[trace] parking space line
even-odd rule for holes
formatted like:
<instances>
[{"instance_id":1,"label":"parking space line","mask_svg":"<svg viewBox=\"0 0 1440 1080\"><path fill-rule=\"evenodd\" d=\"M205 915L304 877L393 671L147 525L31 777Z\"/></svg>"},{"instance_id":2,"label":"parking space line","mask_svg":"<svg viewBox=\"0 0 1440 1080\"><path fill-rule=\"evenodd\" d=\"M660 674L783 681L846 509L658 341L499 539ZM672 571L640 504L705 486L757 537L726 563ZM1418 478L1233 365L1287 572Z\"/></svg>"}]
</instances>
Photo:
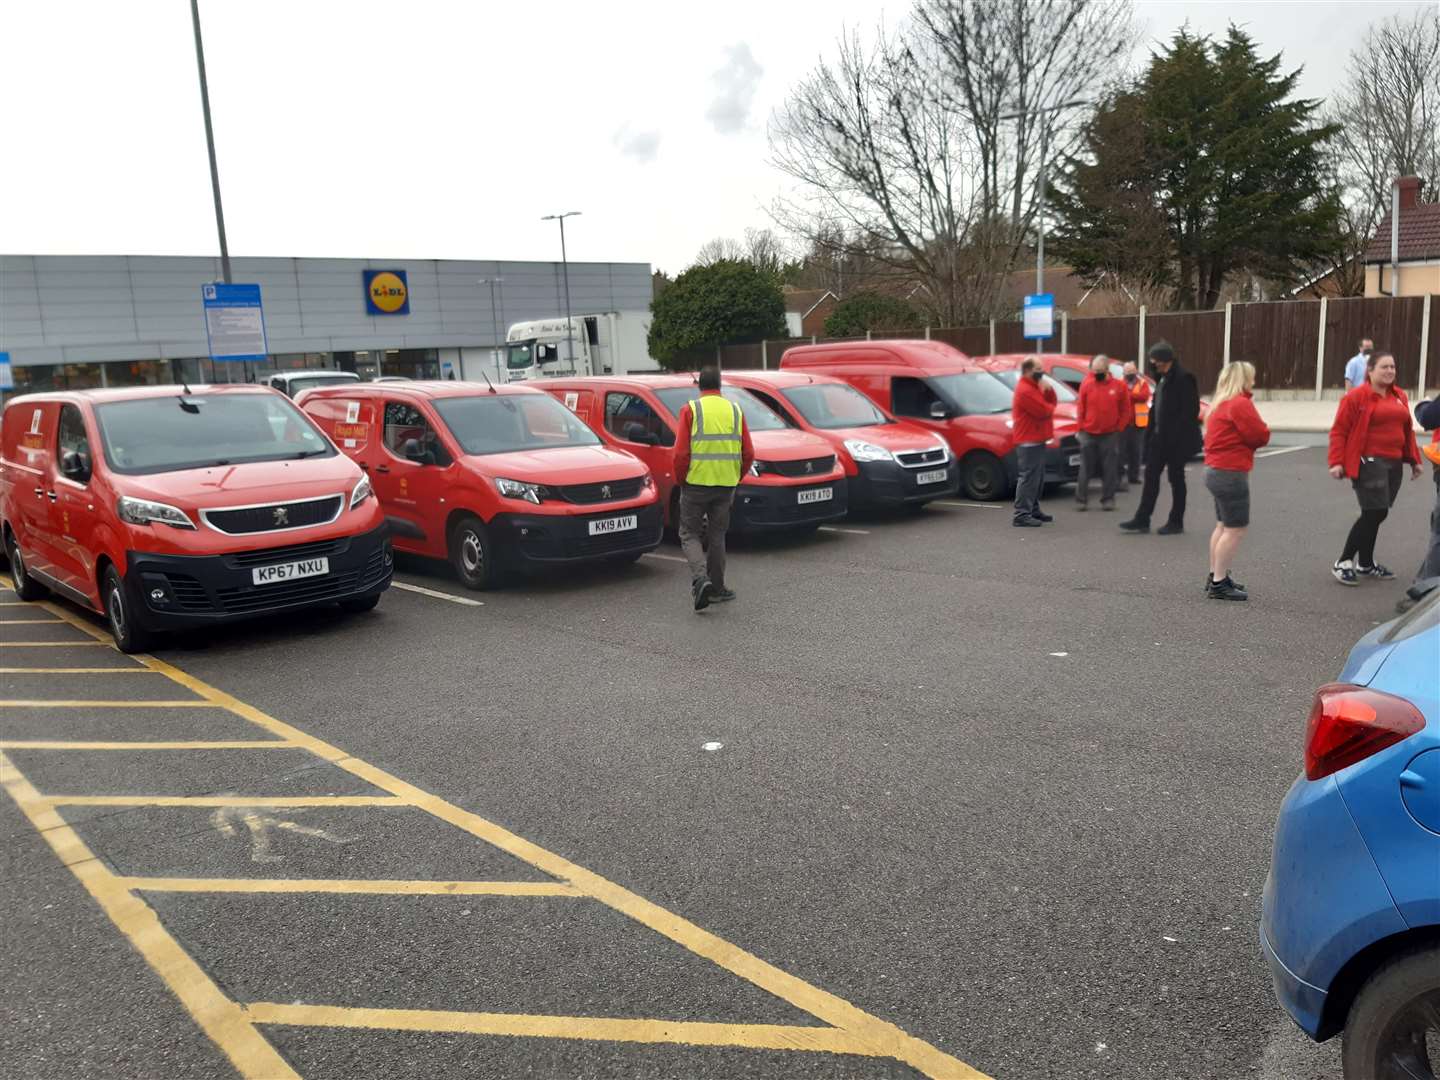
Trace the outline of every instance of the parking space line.
<instances>
[{"instance_id":1,"label":"parking space line","mask_svg":"<svg viewBox=\"0 0 1440 1080\"><path fill-rule=\"evenodd\" d=\"M0 618L0 626L19 625L60 625L62 621L55 619L12 619Z\"/></svg>"},{"instance_id":2,"label":"parking space line","mask_svg":"<svg viewBox=\"0 0 1440 1080\"><path fill-rule=\"evenodd\" d=\"M989 503L945 500L932 500L928 505L957 508L973 508L995 510L1009 509L1009 504L1002 502L993 502Z\"/></svg>"},{"instance_id":3,"label":"parking space line","mask_svg":"<svg viewBox=\"0 0 1440 1080\"><path fill-rule=\"evenodd\" d=\"M646 552L643 557L668 561L684 563L687 561L683 556L676 556L652 552Z\"/></svg>"},{"instance_id":4,"label":"parking space line","mask_svg":"<svg viewBox=\"0 0 1440 1080\"><path fill-rule=\"evenodd\" d=\"M0 674L159 674L141 666L114 668L102 667L0 667Z\"/></svg>"},{"instance_id":5,"label":"parking space line","mask_svg":"<svg viewBox=\"0 0 1440 1080\"><path fill-rule=\"evenodd\" d=\"M167 931L152 908L120 884L102 861L95 857L73 829L42 798L37 791L0 752L0 783L22 812L139 953L175 995L205 1033L247 1080L301 1080L295 1071L254 1026L243 1007L226 996L198 964Z\"/></svg>"},{"instance_id":6,"label":"parking space line","mask_svg":"<svg viewBox=\"0 0 1440 1080\"><path fill-rule=\"evenodd\" d=\"M217 708L215 704L202 699L192 700L146 700L142 699L128 700L57 700L35 699L0 699L0 708L140 708L144 707L167 708Z\"/></svg>"},{"instance_id":7,"label":"parking space line","mask_svg":"<svg viewBox=\"0 0 1440 1080\"><path fill-rule=\"evenodd\" d=\"M1300 445L1302 446L1280 447L1268 448L1263 450L1257 451L1254 456L1258 459L1283 455L1309 449L1315 449L1315 447Z\"/></svg>"},{"instance_id":8,"label":"parking space line","mask_svg":"<svg viewBox=\"0 0 1440 1080\"><path fill-rule=\"evenodd\" d=\"M0 648L60 647L96 647L113 648L112 644L108 641L91 640L93 641L38 641L0 642Z\"/></svg>"},{"instance_id":9,"label":"parking space line","mask_svg":"<svg viewBox=\"0 0 1440 1080\"><path fill-rule=\"evenodd\" d=\"M538 1037L633 1042L742 1047L759 1049L816 1051L875 1057L887 1055L850 1033L837 1028L571 1016L457 1012L252 1003L245 1008L252 1021L261 1024Z\"/></svg>"},{"instance_id":10,"label":"parking space line","mask_svg":"<svg viewBox=\"0 0 1440 1080\"><path fill-rule=\"evenodd\" d=\"M856 535L869 535L871 531L867 530L840 527L828 525L823 525L818 527L818 531Z\"/></svg>"},{"instance_id":11,"label":"parking space line","mask_svg":"<svg viewBox=\"0 0 1440 1080\"><path fill-rule=\"evenodd\" d=\"M398 581L392 580L392 587L406 591L439 599L466 606L484 606L484 602L475 599Z\"/></svg>"},{"instance_id":12,"label":"parking space line","mask_svg":"<svg viewBox=\"0 0 1440 1080\"><path fill-rule=\"evenodd\" d=\"M52 740L0 740L0 750L28 749L33 750L74 750L97 751L125 750L203 750L254 749L296 748L294 743L281 740L258 740L172 741L74 741Z\"/></svg>"},{"instance_id":13,"label":"parking space line","mask_svg":"<svg viewBox=\"0 0 1440 1080\"><path fill-rule=\"evenodd\" d=\"M466 1032L496 1016L496 1033L651 1042L670 1042L858 1054L895 1059L929 1076L965 1080L985 1080L983 1075L954 1057L838 997L776 967L637 894L474 813L467 811L266 713L151 655L135 654L135 660L209 702L329 762L385 792L386 796L247 796L41 795L0 752L0 777L60 858L90 889L107 912L200 1022L202 1007L210 1019L222 1005L225 1023L201 1022L207 1032L238 1065L257 1039L267 1053L279 1059L253 1026L262 1022L351 1027L425 1025L415 1030L448 1030L427 1025L454 1023ZM594 899L726 971L813 1016L828 1027L719 1024L643 1019L624 1020L274 1005L242 1006L228 1001L165 930L154 912L104 868L54 808L65 806L344 806L411 807L425 812L517 858L587 898ZM108 646L107 632L53 602L39 605ZM262 1068L248 1058L240 1072L248 1078L294 1077L288 1066ZM171 977L172 966L156 959L154 950L179 951L187 963L180 983ZM128 926L144 919L157 940L138 942ZM196 979L203 981L194 995L186 996Z\"/></svg>"},{"instance_id":14,"label":"parking space line","mask_svg":"<svg viewBox=\"0 0 1440 1080\"><path fill-rule=\"evenodd\" d=\"M209 879L125 877L118 879L125 887L142 891L200 893L310 893L398 895L446 895L581 897L579 890L562 882L528 881L454 881L355 879Z\"/></svg>"}]
</instances>

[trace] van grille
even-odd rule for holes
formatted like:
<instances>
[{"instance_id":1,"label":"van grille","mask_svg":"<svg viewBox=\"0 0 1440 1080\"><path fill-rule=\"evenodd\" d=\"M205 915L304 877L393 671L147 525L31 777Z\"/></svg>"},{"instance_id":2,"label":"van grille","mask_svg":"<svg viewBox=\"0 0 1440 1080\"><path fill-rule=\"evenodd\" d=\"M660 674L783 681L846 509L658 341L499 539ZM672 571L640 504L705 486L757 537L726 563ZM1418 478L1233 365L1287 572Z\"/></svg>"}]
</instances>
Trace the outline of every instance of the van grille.
<instances>
[{"instance_id":1,"label":"van grille","mask_svg":"<svg viewBox=\"0 0 1440 1080\"><path fill-rule=\"evenodd\" d=\"M231 535L280 531L328 523L339 516L345 498L341 494L318 499L242 508L208 510L202 511L202 517L212 528Z\"/></svg>"},{"instance_id":2,"label":"van grille","mask_svg":"<svg viewBox=\"0 0 1440 1080\"><path fill-rule=\"evenodd\" d=\"M189 575L174 573L164 573L164 577L178 607L188 611L209 611L212 607L212 603L203 585L195 578Z\"/></svg>"},{"instance_id":3,"label":"van grille","mask_svg":"<svg viewBox=\"0 0 1440 1080\"><path fill-rule=\"evenodd\" d=\"M916 468L928 465L945 463L947 459L947 451L943 448L937 446L931 449L916 451L903 451L895 454L900 465L907 467Z\"/></svg>"},{"instance_id":4,"label":"van grille","mask_svg":"<svg viewBox=\"0 0 1440 1080\"><path fill-rule=\"evenodd\" d=\"M823 475L833 470L836 460L834 454L823 457L790 461L772 461L767 463L770 471L778 475L788 477L800 477L812 475Z\"/></svg>"},{"instance_id":5,"label":"van grille","mask_svg":"<svg viewBox=\"0 0 1440 1080\"><path fill-rule=\"evenodd\" d=\"M262 612L301 604L317 603L356 591L359 586L360 570L350 570L317 578L301 579L295 582L251 587L233 587L216 590L223 611L236 614Z\"/></svg>"},{"instance_id":6,"label":"van grille","mask_svg":"<svg viewBox=\"0 0 1440 1080\"><path fill-rule=\"evenodd\" d=\"M638 496L643 486L643 477L638 477L601 483L581 484L550 488L566 501L575 504L594 504L632 499Z\"/></svg>"},{"instance_id":7,"label":"van grille","mask_svg":"<svg viewBox=\"0 0 1440 1080\"><path fill-rule=\"evenodd\" d=\"M333 540L237 553L226 557L228 564L238 568L246 568L274 563L330 556L348 547L348 540Z\"/></svg>"}]
</instances>

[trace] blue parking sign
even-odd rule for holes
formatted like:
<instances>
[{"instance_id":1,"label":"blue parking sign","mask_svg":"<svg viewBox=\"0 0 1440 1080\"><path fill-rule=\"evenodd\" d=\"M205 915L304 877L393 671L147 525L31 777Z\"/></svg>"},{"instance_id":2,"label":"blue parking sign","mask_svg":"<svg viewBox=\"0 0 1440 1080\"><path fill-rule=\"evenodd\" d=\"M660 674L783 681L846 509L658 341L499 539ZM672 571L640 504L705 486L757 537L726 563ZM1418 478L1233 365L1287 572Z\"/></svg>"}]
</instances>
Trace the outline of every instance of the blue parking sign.
<instances>
[{"instance_id":1,"label":"blue parking sign","mask_svg":"<svg viewBox=\"0 0 1440 1080\"><path fill-rule=\"evenodd\" d=\"M237 284L207 283L202 286L202 300L211 361L265 361L268 356L268 344L265 331L260 286L256 284Z\"/></svg>"},{"instance_id":2,"label":"blue parking sign","mask_svg":"<svg viewBox=\"0 0 1440 1080\"><path fill-rule=\"evenodd\" d=\"M1054 335L1054 301L1053 294L1027 294L1023 301L1023 337L1027 339L1045 339Z\"/></svg>"}]
</instances>

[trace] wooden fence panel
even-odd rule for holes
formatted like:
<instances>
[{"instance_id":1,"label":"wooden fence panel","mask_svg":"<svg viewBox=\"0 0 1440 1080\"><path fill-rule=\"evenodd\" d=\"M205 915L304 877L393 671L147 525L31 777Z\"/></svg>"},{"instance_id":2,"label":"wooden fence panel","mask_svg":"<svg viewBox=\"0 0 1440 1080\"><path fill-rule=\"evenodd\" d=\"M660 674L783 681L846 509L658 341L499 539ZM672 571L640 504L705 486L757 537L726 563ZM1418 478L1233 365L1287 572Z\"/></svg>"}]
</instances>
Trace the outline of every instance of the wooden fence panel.
<instances>
[{"instance_id":1,"label":"wooden fence panel","mask_svg":"<svg viewBox=\"0 0 1440 1080\"><path fill-rule=\"evenodd\" d=\"M721 365L723 370L757 370L762 368L762 348L759 342L725 345L721 350ZM778 352L775 356L775 363L778 364Z\"/></svg>"},{"instance_id":2,"label":"wooden fence panel","mask_svg":"<svg viewBox=\"0 0 1440 1080\"><path fill-rule=\"evenodd\" d=\"M1225 320L1223 311L1147 314L1146 327L1146 349L1163 339L1174 347L1181 364L1195 375L1203 393L1207 393L1214 385L1223 362Z\"/></svg>"},{"instance_id":3,"label":"wooden fence panel","mask_svg":"<svg viewBox=\"0 0 1440 1080\"><path fill-rule=\"evenodd\" d=\"M949 344L968 356L980 356L990 353L989 330L988 325L974 327L934 328L931 332L931 340L939 341Z\"/></svg>"},{"instance_id":4,"label":"wooden fence panel","mask_svg":"<svg viewBox=\"0 0 1440 1080\"><path fill-rule=\"evenodd\" d=\"M1138 316L1109 316L1068 320L1068 349L1071 354L1103 354L1122 362L1142 360L1136 355L1138 338Z\"/></svg>"},{"instance_id":5,"label":"wooden fence panel","mask_svg":"<svg viewBox=\"0 0 1440 1080\"><path fill-rule=\"evenodd\" d=\"M1319 331L1319 301L1294 301L1283 303L1245 303L1232 306L1231 361L1244 361L1254 364L1257 370L1257 385L1264 389L1313 390Z\"/></svg>"},{"instance_id":6,"label":"wooden fence panel","mask_svg":"<svg viewBox=\"0 0 1440 1080\"><path fill-rule=\"evenodd\" d=\"M1419 297L1331 299L1327 304L1324 385L1328 388L1343 387L1343 365L1357 350L1360 339L1370 337L1378 350L1394 351L1399 372L1399 385L1412 388L1417 380L1423 299ZM1432 337L1431 350L1433 359L1435 345Z\"/></svg>"}]
</instances>

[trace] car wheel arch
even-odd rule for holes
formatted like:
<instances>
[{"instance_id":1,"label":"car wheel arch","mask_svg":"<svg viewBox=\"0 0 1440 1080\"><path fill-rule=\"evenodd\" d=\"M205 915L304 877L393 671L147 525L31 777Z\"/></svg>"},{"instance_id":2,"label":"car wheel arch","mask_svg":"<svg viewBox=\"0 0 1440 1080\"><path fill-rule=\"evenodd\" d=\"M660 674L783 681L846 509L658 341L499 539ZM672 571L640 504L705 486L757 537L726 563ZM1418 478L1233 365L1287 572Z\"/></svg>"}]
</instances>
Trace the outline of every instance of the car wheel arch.
<instances>
[{"instance_id":1,"label":"car wheel arch","mask_svg":"<svg viewBox=\"0 0 1440 1080\"><path fill-rule=\"evenodd\" d=\"M1440 947L1440 924L1432 924L1405 930L1370 943L1350 957L1330 981L1326 994L1317 1041L1324 1041L1342 1032L1351 1008L1360 991L1373 974L1391 959L1404 953L1417 950Z\"/></svg>"}]
</instances>

